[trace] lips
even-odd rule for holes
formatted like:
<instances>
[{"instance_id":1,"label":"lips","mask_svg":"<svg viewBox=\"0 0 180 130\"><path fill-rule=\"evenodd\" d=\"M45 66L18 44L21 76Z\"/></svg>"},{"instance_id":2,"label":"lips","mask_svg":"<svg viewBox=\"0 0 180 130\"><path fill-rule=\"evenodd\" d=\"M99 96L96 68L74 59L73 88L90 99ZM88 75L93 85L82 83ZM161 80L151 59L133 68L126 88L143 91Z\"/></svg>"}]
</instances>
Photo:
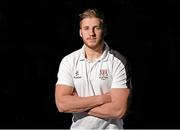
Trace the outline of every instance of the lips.
<instances>
[{"instance_id":1,"label":"lips","mask_svg":"<svg viewBox=\"0 0 180 130\"><path fill-rule=\"evenodd\" d=\"M96 40L96 38L87 38L87 40L94 41L92 40Z\"/></svg>"}]
</instances>

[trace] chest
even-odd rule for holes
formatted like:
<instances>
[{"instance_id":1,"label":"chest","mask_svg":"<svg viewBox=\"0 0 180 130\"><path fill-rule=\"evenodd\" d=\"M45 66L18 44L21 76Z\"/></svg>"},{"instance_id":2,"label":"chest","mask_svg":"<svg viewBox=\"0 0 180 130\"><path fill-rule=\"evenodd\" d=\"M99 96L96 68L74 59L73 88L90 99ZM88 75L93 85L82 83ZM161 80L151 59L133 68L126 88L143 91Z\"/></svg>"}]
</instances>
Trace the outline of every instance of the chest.
<instances>
[{"instance_id":1,"label":"chest","mask_svg":"<svg viewBox=\"0 0 180 130\"><path fill-rule=\"evenodd\" d=\"M111 65L107 62L98 62L100 61L94 62L86 62L84 61L79 63L74 67L73 76L73 80L75 87L75 88L79 95L84 96L88 96L102 94L110 91L112 80L112 69Z\"/></svg>"}]
</instances>

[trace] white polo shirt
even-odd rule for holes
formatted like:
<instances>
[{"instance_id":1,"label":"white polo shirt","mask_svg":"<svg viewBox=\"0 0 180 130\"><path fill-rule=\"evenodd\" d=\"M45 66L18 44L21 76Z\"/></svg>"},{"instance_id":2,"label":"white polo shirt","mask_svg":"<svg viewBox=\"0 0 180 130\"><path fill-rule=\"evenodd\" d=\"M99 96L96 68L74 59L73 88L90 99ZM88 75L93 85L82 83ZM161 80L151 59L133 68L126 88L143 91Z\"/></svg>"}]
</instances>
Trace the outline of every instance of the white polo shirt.
<instances>
[{"instance_id":1,"label":"white polo shirt","mask_svg":"<svg viewBox=\"0 0 180 130\"><path fill-rule=\"evenodd\" d=\"M78 95L82 97L99 95L108 92L113 88L124 88L131 87L130 82L130 73L126 59L120 54L116 51L109 48L107 44L105 42L105 49L103 53L100 58L93 62L88 61L85 57L84 46L80 49L71 53L63 58L60 64L58 74L58 79L56 84L62 84L74 87ZM107 119L107 120L88 115L84 112L79 112L81 113L73 113L73 122L71 128L72 129L122 129L123 127L123 123L122 119Z\"/></svg>"}]
</instances>

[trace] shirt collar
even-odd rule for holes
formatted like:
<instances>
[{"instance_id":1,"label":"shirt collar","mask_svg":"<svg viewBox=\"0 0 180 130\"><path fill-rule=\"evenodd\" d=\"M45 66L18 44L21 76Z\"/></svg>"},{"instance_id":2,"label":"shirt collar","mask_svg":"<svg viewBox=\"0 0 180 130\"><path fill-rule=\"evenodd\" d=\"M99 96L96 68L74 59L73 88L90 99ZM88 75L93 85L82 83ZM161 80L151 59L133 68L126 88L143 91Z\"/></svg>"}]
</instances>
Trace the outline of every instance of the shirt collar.
<instances>
[{"instance_id":1,"label":"shirt collar","mask_svg":"<svg viewBox=\"0 0 180 130\"><path fill-rule=\"evenodd\" d=\"M96 60L98 61L102 61L100 60L106 61L108 56L108 52L110 48L109 47L106 42L104 42L105 48L103 53L100 57L100 58ZM84 61L86 59L85 54L85 45L83 45L81 49L80 60L80 61Z\"/></svg>"}]
</instances>

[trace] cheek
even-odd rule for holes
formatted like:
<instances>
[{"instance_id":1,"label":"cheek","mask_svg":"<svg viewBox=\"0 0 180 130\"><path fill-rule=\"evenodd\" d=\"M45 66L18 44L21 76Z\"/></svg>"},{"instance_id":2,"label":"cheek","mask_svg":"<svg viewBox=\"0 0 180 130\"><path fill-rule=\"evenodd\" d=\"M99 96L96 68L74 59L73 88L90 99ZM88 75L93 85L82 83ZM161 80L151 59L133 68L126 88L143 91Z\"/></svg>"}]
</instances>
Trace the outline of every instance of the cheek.
<instances>
[{"instance_id":1,"label":"cheek","mask_svg":"<svg viewBox=\"0 0 180 130\"><path fill-rule=\"evenodd\" d=\"M101 39L102 38L104 37L103 33L97 33L97 35L96 36Z\"/></svg>"},{"instance_id":2,"label":"cheek","mask_svg":"<svg viewBox=\"0 0 180 130\"><path fill-rule=\"evenodd\" d=\"M81 36L84 40L87 36L88 35L82 32L81 31Z\"/></svg>"},{"instance_id":3,"label":"cheek","mask_svg":"<svg viewBox=\"0 0 180 130\"><path fill-rule=\"evenodd\" d=\"M97 31L96 34L98 36L103 36L103 31Z\"/></svg>"}]
</instances>

